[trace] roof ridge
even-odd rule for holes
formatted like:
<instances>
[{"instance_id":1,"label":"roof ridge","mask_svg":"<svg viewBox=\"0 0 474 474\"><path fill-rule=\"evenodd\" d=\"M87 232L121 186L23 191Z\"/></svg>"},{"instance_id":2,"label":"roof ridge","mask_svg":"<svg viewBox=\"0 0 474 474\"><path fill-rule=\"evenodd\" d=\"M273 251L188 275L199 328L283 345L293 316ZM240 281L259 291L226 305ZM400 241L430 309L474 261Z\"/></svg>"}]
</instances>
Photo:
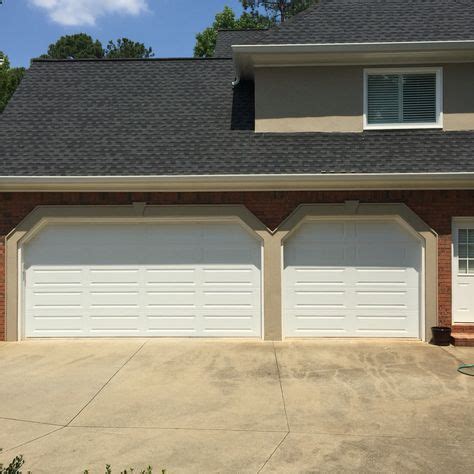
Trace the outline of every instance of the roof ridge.
<instances>
[{"instance_id":1,"label":"roof ridge","mask_svg":"<svg viewBox=\"0 0 474 474\"><path fill-rule=\"evenodd\" d=\"M161 58L85 58L63 59L39 58L35 58L31 59L31 62L40 63L40 62L51 63L59 63L66 62L70 63L85 62L102 62L106 63L121 62L160 62L183 61L187 62L198 61L208 61L227 60L231 60L231 58L205 57L206 58L196 57L165 57Z\"/></svg>"},{"instance_id":2,"label":"roof ridge","mask_svg":"<svg viewBox=\"0 0 474 474\"><path fill-rule=\"evenodd\" d=\"M218 32L223 31L230 31L234 32L239 31L267 31L272 28L266 27L262 27L264 28L218 28L217 30Z\"/></svg>"}]
</instances>

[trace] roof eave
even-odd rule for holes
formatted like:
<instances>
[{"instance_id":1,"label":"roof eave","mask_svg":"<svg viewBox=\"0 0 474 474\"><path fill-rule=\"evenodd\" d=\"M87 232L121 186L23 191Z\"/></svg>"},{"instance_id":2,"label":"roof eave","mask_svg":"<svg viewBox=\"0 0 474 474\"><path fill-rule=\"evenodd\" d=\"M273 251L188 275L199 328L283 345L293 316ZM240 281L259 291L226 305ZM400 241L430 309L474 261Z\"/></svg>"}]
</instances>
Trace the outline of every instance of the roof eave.
<instances>
[{"instance_id":1,"label":"roof eave","mask_svg":"<svg viewBox=\"0 0 474 474\"><path fill-rule=\"evenodd\" d=\"M474 62L474 40L454 41L397 42L357 43L307 44L276 44L232 45L237 77L252 78L256 67L264 67L324 65L388 64L395 64L445 62Z\"/></svg>"},{"instance_id":2,"label":"roof eave","mask_svg":"<svg viewBox=\"0 0 474 474\"><path fill-rule=\"evenodd\" d=\"M333 190L421 190L474 189L474 173L408 173L386 174L375 173L371 174L330 174L244 175L158 176L75 176L65 177L43 176L38 177L18 176L0 176L0 192L65 191L111 191L122 192L126 191L161 192L200 192L239 191Z\"/></svg>"}]
</instances>

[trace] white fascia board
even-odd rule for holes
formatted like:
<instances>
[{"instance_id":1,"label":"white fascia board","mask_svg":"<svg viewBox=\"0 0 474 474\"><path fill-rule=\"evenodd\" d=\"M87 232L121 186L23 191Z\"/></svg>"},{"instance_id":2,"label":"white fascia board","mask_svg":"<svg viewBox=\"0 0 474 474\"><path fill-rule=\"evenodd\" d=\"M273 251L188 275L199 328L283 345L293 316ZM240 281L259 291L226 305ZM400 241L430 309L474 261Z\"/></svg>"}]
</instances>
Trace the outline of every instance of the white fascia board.
<instances>
[{"instance_id":1,"label":"white fascia board","mask_svg":"<svg viewBox=\"0 0 474 474\"><path fill-rule=\"evenodd\" d=\"M465 41L432 41L428 42L352 43L314 44L236 45L232 45L236 74L238 78L253 78L255 68L262 67L314 66L321 65L352 65L363 64L367 66L371 64L395 64L447 62L474 62L474 39Z\"/></svg>"},{"instance_id":2,"label":"white fascia board","mask_svg":"<svg viewBox=\"0 0 474 474\"><path fill-rule=\"evenodd\" d=\"M474 49L474 40L461 40L457 41L431 41L409 42L380 42L358 43L325 43L303 44L276 44L232 45L233 53L284 53L291 52L295 53L328 52L339 52L343 53L356 52L385 52L402 51L453 50Z\"/></svg>"},{"instance_id":3,"label":"white fascia board","mask_svg":"<svg viewBox=\"0 0 474 474\"><path fill-rule=\"evenodd\" d=\"M442 189L474 189L474 173L453 173L375 174L329 174L281 175L257 175L147 176L91 176L63 177L41 176L37 177L19 176L0 176L0 192L19 191L102 191L185 192L199 191L203 192L234 191L339 190Z\"/></svg>"}]
</instances>

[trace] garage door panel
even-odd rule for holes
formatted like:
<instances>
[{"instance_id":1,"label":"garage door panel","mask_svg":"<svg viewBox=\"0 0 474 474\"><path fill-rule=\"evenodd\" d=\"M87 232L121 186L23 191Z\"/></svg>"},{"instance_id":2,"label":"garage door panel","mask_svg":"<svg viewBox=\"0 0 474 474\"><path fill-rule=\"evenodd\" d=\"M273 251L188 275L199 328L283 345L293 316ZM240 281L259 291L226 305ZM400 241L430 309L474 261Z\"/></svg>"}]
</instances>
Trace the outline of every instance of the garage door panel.
<instances>
[{"instance_id":1,"label":"garage door panel","mask_svg":"<svg viewBox=\"0 0 474 474\"><path fill-rule=\"evenodd\" d=\"M346 224L349 227L353 226L354 230L355 243L365 243L370 242L374 243L383 242L399 244L404 243L411 245L413 244L413 237L411 232L396 221L385 221L383 225L380 225L380 221L375 220L371 222L366 220L360 223L355 222Z\"/></svg>"},{"instance_id":2,"label":"garage door panel","mask_svg":"<svg viewBox=\"0 0 474 474\"><path fill-rule=\"evenodd\" d=\"M119 285L129 287L138 286L140 269L136 267L131 267L127 268L123 267L109 268L87 268L88 275L87 276L90 286L107 287L113 288Z\"/></svg>"},{"instance_id":3,"label":"garage door panel","mask_svg":"<svg viewBox=\"0 0 474 474\"><path fill-rule=\"evenodd\" d=\"M197 303L197 296L196 291L187 287L182 290L176 289L174 286L173 289L156 289L158 288L149 289L145 292L146 296L146 304L148 308L155 308L162 307L166 308L179 307L195 307Z\"/></svg>"},{"instance_id":4,"label":"garage door panel","mask_svg":"<svg viewBox=\"0 0 474 474\"><path fill-rule=\"evenodd\" d=\"M379 286L394 287L409 287L407 286L418 287L419 275L415 269L409 268L374 268L376 267L368 268L359 267L359 268L354 269L357 274L355 275L356 285L362 287L370 287L374 288Z\"/></svg>"},{"instance_id":5,"label":"garage door panel","mask_svg":"<svg viewBox=\"0 0 474 474\"><path fill-rule=\"evenodd\" d=\"M138 288L132 289L122 287L118 288L110 287L106 289L102 288L101 289L95 288L89 290L88 295L88 302L91 308L98 307L96 308L119 307L139 307L140 292L136 289Z\"/></svg>"},{"instance_id":6,"label":"garage door panel","mask_svg":"<svg viewBox=\"0 0 474 474\"><path fill-rule=\"evenodd\" d=\"M30 273L30 277L32 286L39 287L67 285L81 285L83 277L82 276L83 271L78 268L52 268L44 266L45 267L37 266Z\"/></svg>"},{"instance_id":7,"label":"garage door panel","mask_svg":"<svg viewBox=\"0 0 474 474\"><path fill-rule=\"evenodd\" d=\"M287 273L285 277L289 283L289 287L294 286L303 289L308 289L312 287L320 287L333 286L337 287L343 285L345 281L345 276L346 270L340 266L340 268L334 267L329 268L325 267L311 267L293 266L293 271ZM288 261L292 261L291 255Z\"/></svg>"},{"instance_id":8,"label":"garage door panel","mask_svg":"<svg viewBox=\"0 0 474 474\"><path fill-rule=\"evenodd\" d=\"M259 299L259 292L255 291L242 289L238 291L227 291L220 289L205 289L203 292L203 304L204 308L226 308L230 309L249 308L254 308L258 305Z\"/></svg>"},{"instance_id":9,"label":"garage door panel","mask_svg":"<svg viewBox=\"0 0 474 474\"><path fill-rule=\"evenodd\" d=\"M344 302L346 301L348 291L344 289L330 290L298 290L290 293L290 300L296 300L294 307L299 309L302 308L344 308L345 306Z\"/></svg>"},{"instance_id":10,"label":"garage door panel","mask_svg":"<svg viewBox=\"0 0 474 474\"><path fill-rule=\"evenodd\" d=\"M216 245L204 248L203 255L203 262L208 265L226 265L246 261L253 261L258 263L258 252L253 251L245 247L224 247ZM259 264L256 268L260 268Z\"/></svg>"},{"instance_id":11,"label":"garage door panel","mask_svg":"<svg viewBox=\"0 0 474 474\"><path fill-rule=\"evenodd\" d=\"M289 244L297 246L303 245L306 243L312 245L316 242L320 242L324 241L326 242L343 241L346 234L347 228L346 224L344 222L336 221L324 221L322 222L310 222L306 223L298 229L296 231L293 235Z\"/></svg>"},{"instance_id":12,"label":"garage door panel","mask_svg":"<svg viewBox=\"0 0 474 474\"><path fill-rule=\"evenodd\" d=\"M365 290L359 290L355 292L355 304L357 308L372 309L380 310L384 311L392 309L417 309L419 304L418 297L418 288L411 288L413 289L399 290Z\"/></svg>"},{"instance_id":13,"label":"garage door panel","mask_svg":"<svg viewBox=\"0 0 474 474\"><path fill-rule=\"evenodd\" d=\"M359 266L374 267L378 267L382 266L389 267L393 267L395 262L401 267L405 267L407 260L407 255L406 248L399 244L391 244L389 252L387 252L387 247L378 245L372 242L365 245L358 244L355 250L356 256L354 264Z\"/></svg>"},{"instance_id":14,"label":"garage door panel","mask_svg":"<svg viewBox=\"0 0 474 474\"><path fill-rule=\"evenodd\" d=\"M123 316L112 315L106 316L97 316L91 315L88 320L89 331L105 331L109 330L116 331L128 331L132 333L137 330L137 323L140 317L136 312L135 315Z\"/></svg>"},{"instance_id":15,"label":"garage door panel","mask_svg":"<svg viewBox=\"0 0 474 474\"><path fill-rule=\"evenodd\" d=\"M237 331L246 332L250 334L255 332L258 328L256 327L251 313L249 313L234 311L230 313L215 312L211 313L206 311L204 315L203 315L206 332L212 331L213 332L218 331L222 334L227 333L231 334Z\"/></svg>"},{"instance_id":16,"label":"garage door panel","mask_svg":"<svg viewBox=\"0 0 474 474\"><path fill-rule=\"evenodd\" d=\"M379 314L356 314L357 324L357 330L359 334L370 336L405 337L411 337L412 332L417 330L417 323L410 323L414 321L416 322L418 313L415 311L407 311L407 312L391 315L387 313Z\"/></svg>"},{"instance_id":17,"label":"garage door panel","mask_svg":"<svg viewBox=\"0 0 474 474\"><path fill-rule=\"evenodd\" d=\"M173 245L173 248L168 248L164 247L164 243L161 243L159 247L152 247L148 249L143 249L143 251L146 256L147 261L142 262L146 265L153 265L157 264L162 265L175 266L177 262L182 262L183 265L197 265L203 261L203 254L204 252L202 248L197 248L193 245Z\"/></svg>"},{"instance_id":18,"label":"garage door panel","mask_svg":"<svg viewBox=\"0 0 474 474\"><path fill-rule=\"evenodd\" d=\"M156 267L146 268L144 274L145 282L147 286L168 286L173 285L186 286L196 286L196 269L191 267L179 267L161 266L160 268Z\"/></svg>"},{"instance_id":19,"label":"garage door panel","mask_svg":"<svg viewBox=\"0 0 474 474\"><path fill-rule=\"evenodd\" d=\"M308 266L311 265L318 266L337 267L339 263L342 266L350 249L333 242L324 244L324 247L313 242L308 244L306 242L300 246L294 243L289 244L285 251L294 265Z\"/></svg>"},{"instance_id":20,"label":"garage door panel","mask_svg":"<svg viewBox=\"0 0 474 474\"><path fill-rule=\"evenodd\" d=\"M298 337L308 336L399 337L419 337L420 304L421 242L396 221L350 221L337 223L333 221L303 224L284 246L284 299L285 335Z\"/></svg>"},{"instance_id":21,"label":"garage door panel","mask_svg":"<svg viewBox=\"0 0 474 474\"><path fill-rule=\"evenodd\" d=\"M288 316L292 319L292 326L289 328L285 328L285 332L291 331L293 336L299 337L312 336L312 333L317 336L324 332L332 331L341 334L346 332L348 315L346 309L332 309L314 308L312 309L300 309L288 312Z\"/></svg>"},{"instance_id":22,"label":"garage door panel","mask_svg":"<svg viewBox=\"0 0 474 474\"><path fill-rule=\"evenodd\" d=\"M156 332L160 331L164 334L169 335L174 331L174 335L178 335L183 332L190 333L196 333L197 315L192 313L177 312L174 314L169 314L172 312L167 312L160 315L154 315L148 314L147 319L148 331Z\"/></svg>"},{"instance_id":23,"label":"garage door panel","mask_svg":"<svg viewBox=\"0 0 474 474\"><path fill-rule=\"evenodd\" d=\"M226 267L221 268L204 268L202 277L204 286L226 286L231 289L237 286L249 286L257 288L260 288L260 272L254 270L256 268L244 267L235 268Z\"/></svg>"},{"instance_id":24,"label":"garage door panel","mask_svg":"<svg viewBox=\"0 0 474 474\"><path fill-rule=\"evenodd\" d=\"M70 289L65 289L61 288L56 290L46 290L42 289L41 291L33 290L29 293L33 297L27 307L42 308L81 308L83 305L83 291L73 291Z\"/></svg>"},{"instance_id":25,"label":"garage door panel","mask_svg":"<svg viewBox=\"0 0 474 474\"><path fill-rule=\"evenodd\" d=\"M50 327L46 328L39 327L35 329L34 333L31 334L30 337L44 338L65 337L83 337L84 332L81 327L80 323L72 327L63 327L62 325L55 322L55 327L53 328Z\"/></svg>"},{"instance_id":26,"label":"garage door panel","mask_svg":"<svg viewBox=\"0 0 474 474\"><path fill-rule=\"evenodd\" d=\"M217 224L155 225L53 225L46 227L25 246L24 257L25 279L25 335L50 337L85 336L201 336L224 335L257 337L261 335L261 243L238 225Z\"/></svg>"}]
</instances>

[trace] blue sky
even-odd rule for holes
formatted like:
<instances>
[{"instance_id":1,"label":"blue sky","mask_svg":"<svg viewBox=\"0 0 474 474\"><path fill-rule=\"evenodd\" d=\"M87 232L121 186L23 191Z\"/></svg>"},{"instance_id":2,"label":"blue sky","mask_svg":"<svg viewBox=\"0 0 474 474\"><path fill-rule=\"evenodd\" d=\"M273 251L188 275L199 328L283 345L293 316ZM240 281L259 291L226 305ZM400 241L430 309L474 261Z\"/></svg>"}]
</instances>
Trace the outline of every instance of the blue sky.
<instances>
[{"instance_id":1,"label":"blue sky","mask_svg":"<svg viewBox=\"0 0 474 474\"><path fill-rule=\"evenodd\" d=\"M153 48L156 57L192 56L195 39L195 34L211 24L216 13L228 5L238 12L241 11L239 0L5 0L4 5L0 7L0 50L8 55L13 66L28 66L31 58L46 52L49 44L56 41L61 35L84 32L101 41L104 45L111 39L125 37L142 42Z\"/></svg>"}]
</instances>

